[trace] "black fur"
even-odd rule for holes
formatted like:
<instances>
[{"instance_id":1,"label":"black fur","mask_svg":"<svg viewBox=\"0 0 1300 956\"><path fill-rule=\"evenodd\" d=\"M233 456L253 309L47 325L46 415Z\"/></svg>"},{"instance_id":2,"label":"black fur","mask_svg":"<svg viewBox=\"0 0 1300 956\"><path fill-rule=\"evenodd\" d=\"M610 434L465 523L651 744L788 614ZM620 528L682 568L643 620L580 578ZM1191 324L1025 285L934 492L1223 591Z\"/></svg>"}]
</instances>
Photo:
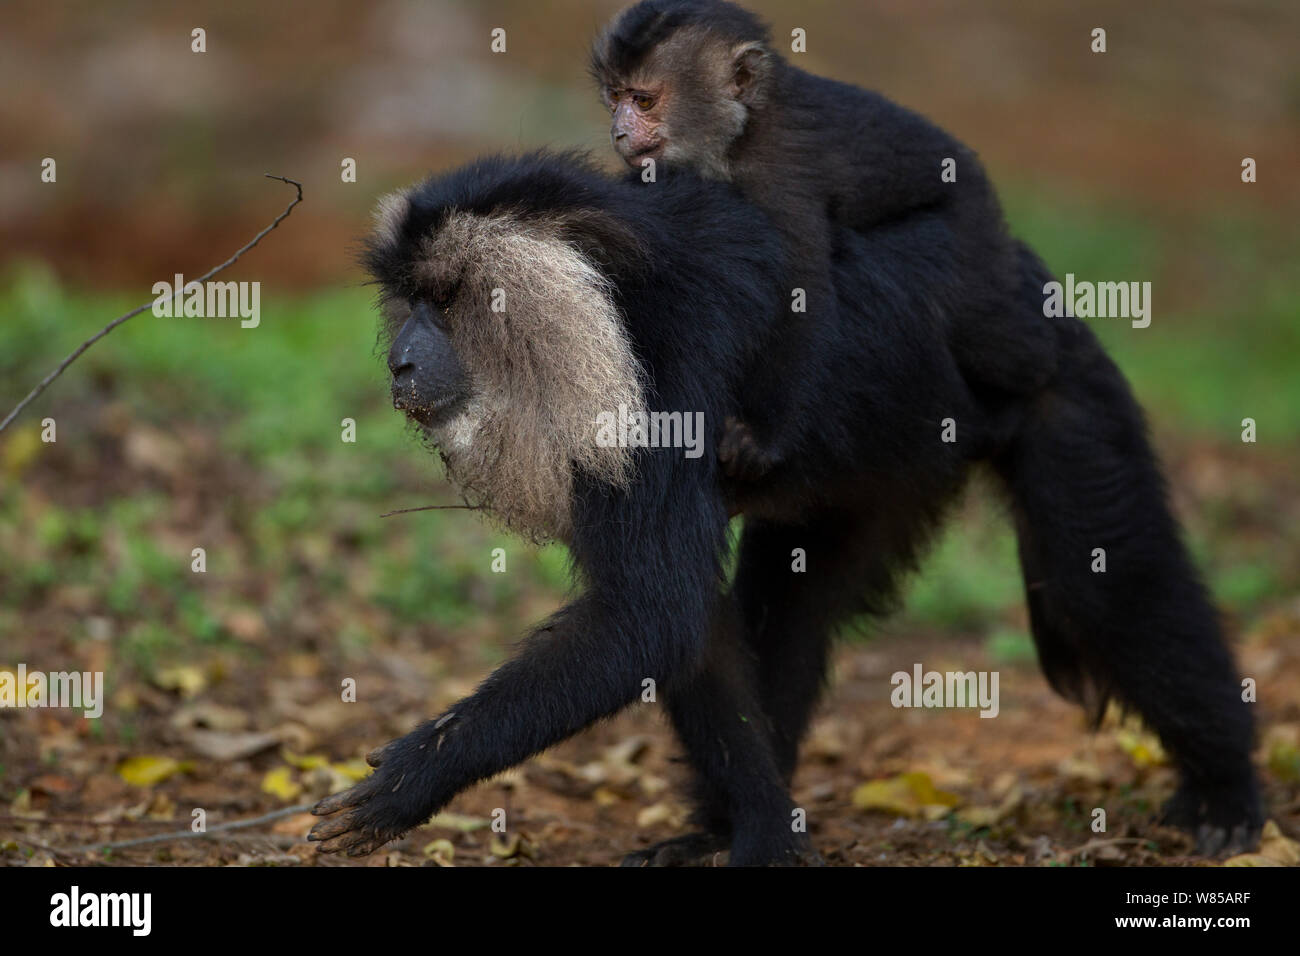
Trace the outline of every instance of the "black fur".
<instances>
[{"instance_id":1,"label":"black fur","mask_svg":"<svg viewBox=\"0 0 1300 956\"><path fill-rule=\"evenodd\" d=\"M755 41L767 43L769 38L767 29L757 17L740 7L711 0L648 0L629 9L620 23L618 32L610 36L606 48L592 51L590 71L597 80L611 73L625 75L633 72L658 45L684 27L701 27L733 42Z\"/></svg>"},{"instance_id":2,"label":"black fur","mask_svg":"<svg viewBox=\"0 0 1300 956\"><path fill-rule=\"evenodd\" d=\"M1032 363L1046 380L1015 395L971 388L953 356L948 318L970 295L991 295L998 286L962 261L969 251L945 214L934 210L868 233L833 229L831 271L839 305L809 340L816 401L796 422L797 450L760 483L725 482L712 455L686 460L679 449L640 449L636 485L621 493L577 475L571 552L584 590L464 701L377 754L374 775L316 808L328 818L312 834L330 849L364 854L418 824L471 784L507 768L640 699L644 678L654 678L695 772L702 834L632 857L632 862L672 862L728 846L732 864L789 863L810 855L806 836L792 831L789 783L801 737L823 681L832 630L852 614L889 610L901 572L909 570L973 466L987 460L1004 480L1015 510L1035 635L1049 680L1062 691L1094 702L1111 693L1142 714L1178 762L1184 786L1173 808L1180 823L1202 832L1207 850L1257 831L1261 816L1249 759L1251 723L1211 609L1178 537L1139 412L1122 377L1081 321L1043 318L1039 304L1046 271L1028 250L1017 246L1002 304L1012 331L993 340L1009 370ZM616 217L643 241L638 253L615 246L607 261L631 337L652 384L651 409L702 410L715 434L727 415L781 402L786 384L772 352L783 336L773 303L785 297L781 237L765 217L726 186L681 175L655 185L609 181L572 156L488 159L419 186L400 243L372 248L366 261L380 283L401 286L421 236L453 208L546 217L590 208ZM746 515L734 587L726 589L722 571L730 510ZM1089 571L1093 547L1107 548L1108 573ZM957 420L958 442L940 441L944 418ZM807 552L807 573L790 570L795 547Z\"/></svg>"}]
</instances>

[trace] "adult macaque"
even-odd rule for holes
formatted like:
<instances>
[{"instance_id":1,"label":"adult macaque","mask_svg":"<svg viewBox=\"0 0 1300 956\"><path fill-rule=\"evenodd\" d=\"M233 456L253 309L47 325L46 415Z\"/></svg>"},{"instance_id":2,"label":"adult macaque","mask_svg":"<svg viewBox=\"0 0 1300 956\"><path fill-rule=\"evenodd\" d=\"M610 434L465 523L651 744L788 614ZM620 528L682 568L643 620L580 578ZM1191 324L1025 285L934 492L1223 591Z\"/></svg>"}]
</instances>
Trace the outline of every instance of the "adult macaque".
<instances>
[{"instance_id":1,"label":"adult macaque","mask_svg":"<svg viewBox=\"0 0 1300 956\"><path fill-rule=\"evenodd\" d=\"M782 238L765 215L727 186L682 173L652 188L602 177L574 156L483 160L386 199L365 262L382 289L394 402L434 440L460 488L517 531L567 541L582 590L467 698L369 757L376 772L347 791L320 801L312 836L325 852L368 853L423 822L460 792L636 702L652 678L695 772L698 832L628 855L631 864L688 862L726 848L731 864L794 863L814 859L806 834L795 827L789 785L798 747L824 678L831 631L854 614L883 612L976 461L988 461L1004 481L1016 516L1035 639L1052 686L1099 709L1112 694L1137 711L1160 736L1183 776L1169 817L1197 832L1205 853L1250 841L1261 822L1249 756L1252 721L1202 588L1179 539L1137 405L1091 332L1075 318L1042 319L1045 340L1022 341L1012 361L1050 360L1054 378L1027 400L982 397L967 386L950 351L947 321L966 293L944 266L961 248L939 210L917 214L933 241L928 257L917 257L913 231L827 229L829 282L838 307L819 320L806 368L820 387L816 411L796 424L806 451L760 482L725 482L715 456L689 457L681 447L612 445L598 438L599 415L617 411L702 413L715 438L763 371L779 403L788 384L771 374L784 331L775 327L789 281L781 272ZM723 575L731 507L746 512L734 584ZM1049 274L1025 249L1016 266L1041 287ZM1108 574L1090 573L1091 548L1107 548ZM947 418L957 423L959 441L939 440ZM791 570L796 549L807 555L807 574ZM497 289L505 290L505 311L491 308Z\"/></svg>"}]
</instances>

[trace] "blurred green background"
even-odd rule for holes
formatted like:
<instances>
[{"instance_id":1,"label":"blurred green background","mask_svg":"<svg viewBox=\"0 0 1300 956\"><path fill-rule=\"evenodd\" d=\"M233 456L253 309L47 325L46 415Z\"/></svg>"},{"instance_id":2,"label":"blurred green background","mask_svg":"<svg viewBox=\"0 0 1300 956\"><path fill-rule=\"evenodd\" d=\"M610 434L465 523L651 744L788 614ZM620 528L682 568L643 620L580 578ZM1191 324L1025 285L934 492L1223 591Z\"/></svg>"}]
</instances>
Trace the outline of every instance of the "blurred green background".
<instances>
[{"instance_id":1,"label":"blurred green background","mask_svg":"<svg viewBox=\"0 0 1300 956\"><path fill-rule=\"evenodd\" d=\"M264 171L303 180L306 204L223 278L262 282L262 325L246 331L230 320L135 318L90 351L0 438L0 662L40 667L101 653L137 677L189 658L268 661L273 644L359 657L391 644L475 646L486 662L502 654L505 641L560 601L566 576L562 548L535 549L492 532L467 512L430 512L379 519L387 510L456 500L389 404L370 298L351 257L375 198L394 186L489 150L555 145L607 151L606 118L583 74L587 41L615 3L387 3L5 4L0 39L0 405L6 410L75 345L178 271L192 278L223 259L280 210L290 194ZM1119 320L1093 321L1148 410L1182 518L1219 600L1238 630L1295 596L1299 581L1300 243L1295 226L1300 205L1300 63L1294 54L1300 10L1294 3L1097 4L828 2L758 3L780 41L796 26L808 31L804 68L876 88L944 124L980 153L1000 187L1011 224L1062 275L1153 282L1153 324L1140 331ZM931 630L984 642L997 657L1022 658L1030 651L1013 543L998 500L977 484L887 631ZM1108 53L1089 52L1092 27L1108 29ZM507 549L510 573L490 573L493 547ZM190 573L191 548L207 549L207 574ZM57 159L58 183L39 181L42 158ZM1258 183L1240 182L1244 156L1258 160ZM490 53L491 28L507 30L507 53ZM40 421L57 419L58 443L40 442ZM1244 417L1258 422L1258 443L1239 440ZM206 29L207 53L190 52L192 28ZM357 183L340 181L343 158L357 160ZM357 421L356 444L339 440L343 418Z\"/></svg>"}]
</instances>

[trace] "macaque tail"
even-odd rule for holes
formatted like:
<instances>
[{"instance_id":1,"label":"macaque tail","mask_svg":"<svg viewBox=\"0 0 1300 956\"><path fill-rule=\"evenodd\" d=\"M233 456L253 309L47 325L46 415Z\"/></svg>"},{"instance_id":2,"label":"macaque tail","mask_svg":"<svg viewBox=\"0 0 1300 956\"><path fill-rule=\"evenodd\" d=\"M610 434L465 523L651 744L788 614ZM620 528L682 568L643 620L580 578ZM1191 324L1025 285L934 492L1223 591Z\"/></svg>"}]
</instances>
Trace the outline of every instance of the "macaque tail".
<instances>
[{"instance_id":1,"label":"macaque tail","mask_svg":"<svg viewBox=\"0 0 1300 956\"><path fill-rule=\"evenodd\" d=\"M1026 403L1024 417L993 463L1010 494L1034 638L1044 674L1057 692L1084 705L1098 721L1111 697L1140 714L1174 758L1204 815L1207 799L1226 825L1257 822L1258 806L1249 758L1254 730L1250 704L1243 702L1233 659L1223 639L1218 618L1182 540L1141 412L1124 378L1088 328L1079 319L1037 319L1055 326L1058 362L1052 381ZM1029 266L1047 272L1036 260Z\"/></svg>"}]
</instances>

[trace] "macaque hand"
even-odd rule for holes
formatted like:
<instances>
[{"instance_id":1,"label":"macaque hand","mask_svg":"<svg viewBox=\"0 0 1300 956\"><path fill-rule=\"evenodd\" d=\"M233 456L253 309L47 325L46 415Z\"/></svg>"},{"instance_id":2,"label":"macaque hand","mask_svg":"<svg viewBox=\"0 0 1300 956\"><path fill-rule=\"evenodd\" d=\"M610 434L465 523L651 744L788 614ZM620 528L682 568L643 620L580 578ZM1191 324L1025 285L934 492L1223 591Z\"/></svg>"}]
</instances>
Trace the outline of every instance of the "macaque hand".
<instances>
[{"instance_id":1,"label":"macaque hand","mask_svg":"<svg viewBox=\"0 0 1300 956\"><path fill-rule=\"evenodd\" d=\"M725 422L725 431L719 446L718 454L724 472L728 477L743 481L754 481L766 475L778 461L759 441L748 424L730 416Z\"/></svg>"},{"instance_id":2,"label":"macaque hand","mask_svg":"<svg viewBox=\"0 0 1300 956\"><path fill-rule=\"evenodd\" d=\"M367 855L429 819L443 804L432 785L436 743L440 737L423 727L367 755L366 761L376 770L348 790L324 798L313 807L312 814L328 818L316 824L308 835L308 841L319 842L318 851L322 853L344 853L351 857Z\"/></svg>"}]
</instances>

